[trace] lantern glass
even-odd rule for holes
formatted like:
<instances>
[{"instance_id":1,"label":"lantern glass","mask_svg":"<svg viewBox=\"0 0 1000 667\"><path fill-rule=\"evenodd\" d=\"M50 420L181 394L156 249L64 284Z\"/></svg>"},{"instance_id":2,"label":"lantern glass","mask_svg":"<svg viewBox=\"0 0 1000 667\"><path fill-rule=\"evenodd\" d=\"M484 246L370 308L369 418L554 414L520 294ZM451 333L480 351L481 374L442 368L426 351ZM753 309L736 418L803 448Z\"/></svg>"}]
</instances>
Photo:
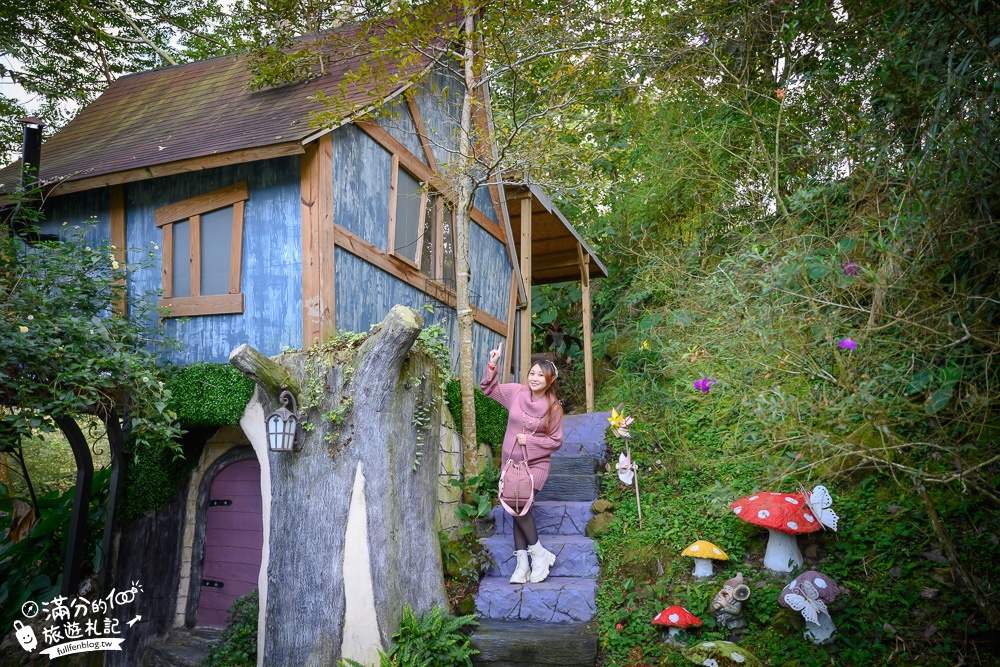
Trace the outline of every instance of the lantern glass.
<instances>
[{"instance_id":1,"label":"lantern glass","mask_svg":"<svg viewBox=\"0 0 1000 667\"><path fill-rule=\"evenodd\" d=\"M279 452L299 451L301 434L298 425L299 417L295 410L297 406L291 393L286 390L282 392L279 399L283 405L266 418L266 427L269 450ZM287 406L291 403L293 409L289 410Z\"/></svg>"}]
</instances>

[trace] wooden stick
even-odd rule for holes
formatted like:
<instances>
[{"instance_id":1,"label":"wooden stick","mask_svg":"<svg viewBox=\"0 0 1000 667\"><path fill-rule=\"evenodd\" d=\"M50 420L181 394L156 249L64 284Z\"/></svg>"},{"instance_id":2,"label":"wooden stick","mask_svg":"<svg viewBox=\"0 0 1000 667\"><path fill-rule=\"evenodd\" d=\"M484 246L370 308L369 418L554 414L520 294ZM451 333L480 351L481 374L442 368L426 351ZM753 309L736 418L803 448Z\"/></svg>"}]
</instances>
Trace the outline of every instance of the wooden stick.
<instances>
[{"instance_id":1,"label":"wooden stick","mask_svg":"<svg viewBox=\"0 0 1000 667\"><path fill-rule=\"evenodd\" d=\"M637 506L639 528L642 529L642 520L640 498L639 493L638 472L638 468L637 464L633 463L632 466L634 473L634 483Z\"/></svg>"}]
</instances>

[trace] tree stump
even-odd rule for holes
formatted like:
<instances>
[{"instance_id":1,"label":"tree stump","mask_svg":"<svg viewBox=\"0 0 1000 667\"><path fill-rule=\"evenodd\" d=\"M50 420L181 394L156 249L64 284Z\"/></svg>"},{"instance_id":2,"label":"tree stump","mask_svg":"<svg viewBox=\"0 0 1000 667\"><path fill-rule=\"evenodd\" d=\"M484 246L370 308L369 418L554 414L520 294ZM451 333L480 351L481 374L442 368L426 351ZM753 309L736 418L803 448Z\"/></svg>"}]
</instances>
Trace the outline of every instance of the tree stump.
<instances>
[{"instance_id":1,"label":"tree stump","mask_svg":"<svg viewBox=\"0 0 1000 667\"><path fill-rule=\"evenodd\" d=\"M291 353L269 360L245 345L233 351L230 362L242 370L252 358L257 387L241 423L261 461L265 541L261 572L258 664L273 666L330 666L343 657L377 665L377 650L389 645L406 603L418 611L447 604L435 518L439 446L435 429L445 402L439 398L438 368L431 357L410 351L424 323L417 312L397 305L357 350L336 350L336 340L317 353ZM278 406L275 386L266 386L260 379L286 377L305 390L298 403L315 402L301 412L307 429L301 453L276 453L267 450L264 417Z\"/></svg>"}]
</instances>

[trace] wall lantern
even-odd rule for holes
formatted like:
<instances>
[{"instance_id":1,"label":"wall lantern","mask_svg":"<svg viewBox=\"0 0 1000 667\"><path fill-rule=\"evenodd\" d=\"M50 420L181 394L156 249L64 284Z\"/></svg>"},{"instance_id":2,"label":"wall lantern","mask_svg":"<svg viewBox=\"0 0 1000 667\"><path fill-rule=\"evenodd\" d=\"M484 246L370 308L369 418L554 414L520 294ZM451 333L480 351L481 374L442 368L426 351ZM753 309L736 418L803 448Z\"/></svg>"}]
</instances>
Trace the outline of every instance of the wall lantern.
<instances>
[{"instance_id":1,"label":"wall lantern","mask_svg":"<svg viewBox=\"0 0 1000 667\"><path fill-rule=\"evenodd\" d=\"M266 419L266 426L269 450L276 452L297 452L301 450L304 436L300 422L301 418L297 410L297 405L293 394L287 390L283 390L278 398L282 406L269 415ZM287 407L291 402L291 411Z\"/></svg>"}]
</instances>

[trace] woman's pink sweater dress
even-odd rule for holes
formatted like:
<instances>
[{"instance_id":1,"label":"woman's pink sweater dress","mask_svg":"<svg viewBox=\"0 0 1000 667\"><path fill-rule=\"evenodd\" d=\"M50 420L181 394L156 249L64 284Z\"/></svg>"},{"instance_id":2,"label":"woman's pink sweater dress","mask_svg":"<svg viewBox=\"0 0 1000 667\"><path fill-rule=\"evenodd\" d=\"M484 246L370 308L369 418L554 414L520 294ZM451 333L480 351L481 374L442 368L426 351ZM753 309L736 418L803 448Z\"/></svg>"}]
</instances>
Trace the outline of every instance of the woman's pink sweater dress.
<instances>
[{"instance_id":1,"label":"woman's pink sweater dress","mask_svg":"<svg viewBox=\"0 0 1000 667\"><path fill-rule=\"evenodd\" d=\"M545 417L549 405L547 398L533 399L531 389L521 384L516 383L498 384L495 372L487 368L480 385L485 395L495 400L509 410L509 418L502 449L501 465L511 457L515 461L523 460L524 447L517 443L517 435L525 431L528 456L528 462L532 472L535 491L541 490L549 474L551 454L561 446L563 438L563 422L561 414L555 416L550 425Z\"/></svg>"}]
</instances>

